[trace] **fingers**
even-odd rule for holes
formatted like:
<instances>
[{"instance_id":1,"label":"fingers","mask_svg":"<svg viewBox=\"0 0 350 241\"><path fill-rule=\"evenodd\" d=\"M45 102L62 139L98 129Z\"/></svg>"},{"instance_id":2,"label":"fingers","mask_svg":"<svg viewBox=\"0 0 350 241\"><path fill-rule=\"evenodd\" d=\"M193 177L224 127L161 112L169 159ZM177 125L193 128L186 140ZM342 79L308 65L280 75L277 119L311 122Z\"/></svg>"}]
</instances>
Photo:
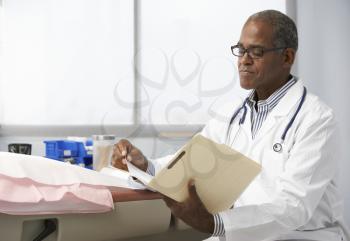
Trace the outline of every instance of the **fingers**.
<instances>
[{"instance_id":1,"label":"fingers","mask_svg":"<svg viewBox=\"0 0 350 241\"><path fill-rule=\"evenodd\" d=\"M128 140L124 139L120 140L116 145L116 149L120 151L119 152L122 157L126 157L130 150L131 150L132 146L132 145Z\"/></svg>"},{"instance_id":2,"label":"fingers","mask_svg":"<svg viewBox=\"0 0 350 241\"><path fill-rule=\"evenodd\" d=\"M144 157L143 156L143 155L140 150L134 147L133 147L127 154L125 159L130 162L131 162L135 164L142 164L139 162L143 162Z\"/></svg>"},{"instance_id":3,"label":"fingers","mask_svg":"<svg viewBox=\"0 0 350 241\"><path fill-rule=\"evenodd\" d=\"M207 210L199 196L196 189L195 182L192 178L190 181L189 179L188 186L189 196L187 200L186 200L189 204L191 207L195 207L201 209Z\"/></svg>"},{"instance_id":4,"label":"fingers","mask_svg":"<svg viewBox=\"0 0 350 241\"><path fill-rule=\"evenodd\" d=\"M120 169L127 169L127 161L129 161L142 170L146 171L148 164L147 166L147 161L140 150L132 145L128 140L123 139L119 141L119 142L115 144L112 159L112 165L118 168L123 167Z\"/></svg>"},{"instance_id":5,"label":"fingers","mask_svg":"<svg viewBox=\"0 0 350 241\"><path fill-rule=\"evenodd\" d=\"M196 201L200 201L200 199L197 193L194 180L192 179L190 179L188 183L189 199L196 200Z\"/></svg>"},{"instance_id":6,"label":"fingers","mask_svg":"<svg viewBox=\"0 0 350 241\"><path fill-rule=\"evenodd\" d=\"M188 185L189 197L183 202L178 202L168 197L164 196L163 195L163 199L168 207L169 207L172 213L175 217L179 218L189 225L202 232L213 233L214 231L215 224L213 215L206 209L199 197L197 193L194 180L189 180Z\"/></svg>"},{"instance_id":7,"label":"fingers","mask_svg":"<svg viewBox=\"0 0 350 241\"><path fill-rule=\"evenodd\" d=\"M142 153L139 149L131 145L131 146L126 156L125 157L125 162L128 161L132 163L134 165L140 169L144 171L148 170L147 169L148 164L146 159Z\"/></svg>"},{"instance_id":8,"label":"fingers","mask_svg":"<svg viewBox=\"0 0 350 241\"><path fill-rule=\"evenodd\" d=\"M162 198L168 207L172 209L176 206L176 207L185 206L191 206L189 205L193 202L199 202L201 203L200 199L196 191L193 178L188 183L188 187L189 195L188 199L181 203L178 202L162 194Z\"/></svg>"},{"instance_id":9,"label":"fingers","mask_svg":"<svg viewBox=\"0 0 350 241\"><path fill-rule=\"evenodd\" d=\"M171 210L172 214L176 216L177 217L181 217L182 215L183 207L183 203L178 202L168 197L163 195L163 200L166 204L169 209Z\"/></svg>"},{"instance_id":10,"label":"fingers","mask_svg":"<svg viewBox=\"0 0 350 241\"><path fill-rule=\"evenodd\" d=\"M176 206L180 206L182 204L173 199L162 194L161 193L163 201L165 202L167 206L171 209Z\"/></svg>"},{"instance_id":11,"label":"fingers","mask_svg":"<svg viewBox=\"0 0 350 241\"><path fill-rule=\"evenodd\" d=\"M112 165L115 167L122 169L127 170L126 163L126 156L130 149L131 149L132 145L128 140L123 139L114 145L114 146L112 158Z\"/></svg>"},{"instance_id":12,"label":"fingers","mask_svg":"<svg viewBox=\"0 0 350 241\"><path fill-rule=\"evenodd\" d=\"M173 205L174 201L174 200L166 196L162 195L162 198L163 200L169 208Z\"/></svg>"}]
</instances>

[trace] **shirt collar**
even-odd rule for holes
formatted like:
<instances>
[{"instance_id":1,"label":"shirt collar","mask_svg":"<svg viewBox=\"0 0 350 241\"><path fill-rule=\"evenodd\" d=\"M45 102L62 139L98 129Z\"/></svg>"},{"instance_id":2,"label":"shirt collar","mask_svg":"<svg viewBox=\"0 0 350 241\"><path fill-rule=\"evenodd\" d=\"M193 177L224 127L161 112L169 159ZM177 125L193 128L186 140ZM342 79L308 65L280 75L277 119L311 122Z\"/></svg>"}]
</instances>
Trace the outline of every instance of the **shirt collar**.
<instances>
[{"instance_id":1,"label":"shirt collar","mask_svg":"<svg viewBox=\"0 0 350 241\"><path fill-rule=\"evenodd\" d=\"M296 82L297 80L298 79L291 75L289 80L283 86L278 89L265 100L256 101L255 98L256 92L257 91L253 90L249 93L247 102L250 107L251 108L253 108L257 103L258 109L259 107L260 106L267 106L268 110L271 111L279 102L282 98L287 92L289 88L293 86Z\"/></svg>"}]
</instances>

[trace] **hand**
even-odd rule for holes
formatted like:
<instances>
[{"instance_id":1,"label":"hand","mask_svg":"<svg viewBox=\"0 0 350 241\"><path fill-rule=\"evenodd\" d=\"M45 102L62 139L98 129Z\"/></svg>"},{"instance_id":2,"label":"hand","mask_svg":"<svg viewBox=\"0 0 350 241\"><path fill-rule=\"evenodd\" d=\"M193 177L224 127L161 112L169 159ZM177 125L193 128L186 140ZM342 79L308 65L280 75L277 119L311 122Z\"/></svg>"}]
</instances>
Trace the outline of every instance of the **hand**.
<instances>
[{"instance_id":1,"label":"hand","mask_svg":"<svg viewBox=\"0 0 350 241\"><path fill-rule=\"evenodd\" d=\"M128 140L123 139L114 145L114 148L112 158L112 165L117 168L125 170L129 170L128 169L126 164L128 160L130 162L134 165L144 171L146 171L148 166L148 162L147 160L139 149L133 146Z\"/></svg>"},{"instance_id":2,"label":"hand","mask_svg":"<svg viewBox=\"0 0 350 241\"><path fill-rule=\"evenodd\" d=\"M172 213L175 217L179 218L189 225L198 230L202 232L213 234L214 230L214 218L212 214L208 212L198 195L193 180L191 180L188 185L189 193L189 198L181 203L178 202L168 197L164 196L163 195L163 199L168 207L170 208Z\"/></svg>"}]
</instances>

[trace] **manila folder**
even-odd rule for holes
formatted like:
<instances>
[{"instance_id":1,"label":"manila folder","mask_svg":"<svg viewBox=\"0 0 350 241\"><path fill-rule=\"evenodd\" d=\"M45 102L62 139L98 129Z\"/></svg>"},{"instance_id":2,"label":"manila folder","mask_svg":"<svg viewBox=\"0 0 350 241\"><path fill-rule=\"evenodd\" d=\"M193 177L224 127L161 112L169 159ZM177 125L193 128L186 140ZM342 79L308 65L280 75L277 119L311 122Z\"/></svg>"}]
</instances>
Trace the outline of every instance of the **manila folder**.
<instances>
[{"instance_id":1,"label":"manila folder","mask_svg":"<svg viewBox=\"0 0 350 241\"><path fill-rule=\"evenodd\" d=\"M259 164L224 144L219 144L201 135L196 135L183 147L177 153L167 166L160 171L147 185L151 188L179 202L184 201L188 196L188 183L190 179L194 180L197 193L208 211L212 213L216 213L228 209L233 205L235 201L260 171L261 167Z\"/></svg>"}]
</instances>

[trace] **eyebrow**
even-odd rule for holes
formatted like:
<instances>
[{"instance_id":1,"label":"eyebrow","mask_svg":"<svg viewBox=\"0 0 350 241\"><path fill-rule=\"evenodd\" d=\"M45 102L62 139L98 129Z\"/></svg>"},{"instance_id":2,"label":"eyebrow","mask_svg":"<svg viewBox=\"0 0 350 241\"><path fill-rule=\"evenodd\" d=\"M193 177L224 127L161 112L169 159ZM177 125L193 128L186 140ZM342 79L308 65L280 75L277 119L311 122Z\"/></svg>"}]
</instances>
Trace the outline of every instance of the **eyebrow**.
<instances>
[{"instance_id":1,"label":"eyebrow","mask_svg":"<svg viewBox=\"0 0 350 241\"><path fill-rule=\"evenodd\" d=\"M252 45L250 45L246 48L258 47L263 48L265 47L260 45L254 44ZM244 47L242 43L239 42L235 45Z\"/></svg>"}]
</instances>

